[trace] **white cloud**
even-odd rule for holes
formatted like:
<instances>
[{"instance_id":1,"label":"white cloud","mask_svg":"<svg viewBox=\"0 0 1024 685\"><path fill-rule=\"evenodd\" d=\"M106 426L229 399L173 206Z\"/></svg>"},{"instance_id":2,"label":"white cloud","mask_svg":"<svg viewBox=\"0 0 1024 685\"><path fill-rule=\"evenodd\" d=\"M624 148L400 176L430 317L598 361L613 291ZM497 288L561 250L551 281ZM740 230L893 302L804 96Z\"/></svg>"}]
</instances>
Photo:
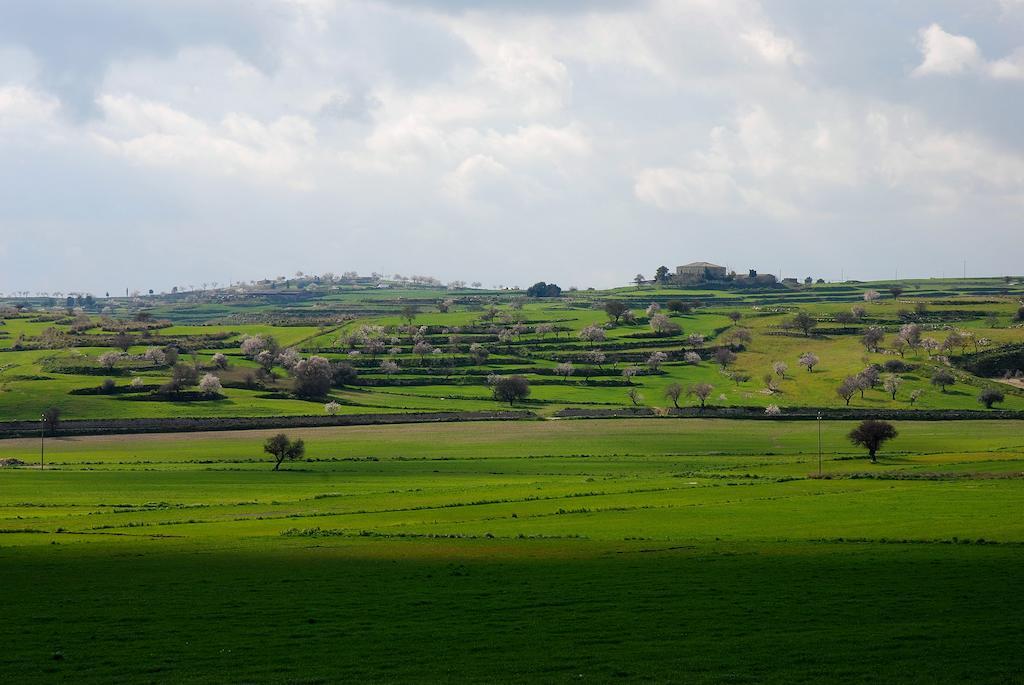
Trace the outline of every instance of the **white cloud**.
<instances>
[{"instance_id":1,"label":"white cloud","mask_svg":"<svg viewBox=\"0 0 1024 685\"><path fill-rule=\"evenodd\" d=\"M985 75L995 79L1024 79L1024 48L1019 48L1006 58L987 62L976 42L967 36L957 35L946 32L939 24L933 24L919 31L919 46L924 60L912 72L914 76L947 75L974 73Z\"/></svg>"},{"instance_id":2,"label":"white cloud","mask_svg":"<svg viewBox=\"0 0 1024 685\"><path fill-rule=\"evenodd\" d=\"M774 107L758 106L735 117L730 123L712 128L705 149L687 154L678 165L644 168L635 175L634 193L639 200L663 210L716 214L746 213L776 219L835 217L839 209L829 204L835 193L876 187L902 195L906 204L924 211L941 212L954 210L971 198L987 196L1015 203L1024 203L1024 158L969 132L941 130L913 110L877 102L809 101L792 92L790 98Z\"/></svg>"},{"instance_id":3,"label":"white cloud","mask_svg":"<svg viewBox=\"0 0 1024 685\"><path fill-rule=\"evenodd\" d=\"M115 289L97 280L135 268L123 250L99 254L85 237L98 231L142 245L170 232L233 248L196 253L189 240L174 241L162 263L136 270L135 278L173 282L199 270L219 271L232 259L234 277L299 269L437 271L437 275L511 283L554 278L584 286L625 269L639 238L671 251L723 253L753 249L766 224L795 235L831 226L830 251L856 251L866 233L906 235L925 266L939 260L957 226L971 225L1006 263L1022 246L1016 232L1022 201L1024 137L1005 114L1020 105L1021 50L987 61L979 45L1012 44L1015 19L993 6L971 19L972 38L945 31L923 6L894 14L888 27L868 12L818 13L751 0L646 0L635 2L511 3L297 0L217 4L185 0L179 3L105 4L101 17L69 6L64 23L51 24L39 11L23 29L0 12L0 245L27 230L45 230L68 256L24 257L0 274L0 291L57 273L70 281L61 287ZM920 76L983 75L988 84L973 91L969 119L934 93L947 88L905 88L907 39L922 26ZM678 224L689 214L718 229L686 234L683 248ZM64 26L86 27L87 43L72 56ZM288 241L238 240L252 233L277 237L287 228ZM959 20L952 10L943 15L943 26ZM950 78L947 89L968 87Z\"/></svg>"}]
</instances>

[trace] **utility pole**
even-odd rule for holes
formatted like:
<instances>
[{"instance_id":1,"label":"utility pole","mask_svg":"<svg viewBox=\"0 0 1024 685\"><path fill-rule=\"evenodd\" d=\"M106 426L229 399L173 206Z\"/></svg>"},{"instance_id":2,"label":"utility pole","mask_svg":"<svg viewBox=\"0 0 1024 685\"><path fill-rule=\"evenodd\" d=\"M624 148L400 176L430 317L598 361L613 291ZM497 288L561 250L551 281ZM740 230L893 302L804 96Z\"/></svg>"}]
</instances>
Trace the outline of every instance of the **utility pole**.
<instances>
[{"instance_id":1,"label":"utility pole","mask_svg":"<svg viewBox=\"0 0 1024 685\"><path fill-rule=\"evenodd\" d=\"M44 470L45 445L45 433L46 419L45 414L41 415L40 444L40 469Z\"/></svg>"},{"instance_id":2,"label":"utility pole","mask_svg":"<svg viewBox=\"0 0 1024 685\"><path fill-rule=\"evenodd\" d=\"M818 438L818 474L820 479L822 473L822 452L821 431L822 413L820 410L817 414Z\"/></svg>"}]
</instances>

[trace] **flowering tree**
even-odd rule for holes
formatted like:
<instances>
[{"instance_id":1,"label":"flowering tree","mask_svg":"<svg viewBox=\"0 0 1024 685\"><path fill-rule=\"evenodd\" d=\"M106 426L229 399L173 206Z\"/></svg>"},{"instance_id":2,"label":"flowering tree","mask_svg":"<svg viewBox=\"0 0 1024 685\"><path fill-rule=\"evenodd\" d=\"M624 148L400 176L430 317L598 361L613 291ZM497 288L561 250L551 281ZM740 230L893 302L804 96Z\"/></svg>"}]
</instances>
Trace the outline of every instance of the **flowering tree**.
<instances>
[{"instance_id":1,"label":"flowering tree","mask_svg":"<svg viewBox=\"0 0 1024 685\"><path fill-rule=\"evenodd\" d=\"M657 313L650 317L649 324L653 332L658 335L674 335L681 332L681 327L663 314Z\"/></svg>"},{"instance_id":2,"label":"flowering tree","mask_svg":"<svg viewBox=\"0 0 1024 685\"><path fill-rule=\"evenodd\" d=\"M871 302L878 300L881 296L879 292L875 290L867 290L863 295L864 301Z\"/></svg>"},{"instance_id":3,"label":"flowering tree","mask_svg":"<svg viewBox=\"0 0 1024 685\"><path fill-rule=\"evenodd\" d=\"M555 373L565 381L574 373L574 367L571 361L567 361L559 364L555 368Z\"/></svg>"},{"instance_id":4,"label":"flowering tree","mask_svg":"<svg viewBox=\"0 0 1024 685\"><path fill-rule=\"evenodd\" d=\"M97 362L106 369L112 369L122 358L122 354L115 351L109 351L97 356Z\"/></svg>"},{"instance_id":5,"label":"flowering tree","mask_svg":"<svg viewBox=\"0 0 1024 685\"><path fill-rule=\"evenodd\" d=\"M295 348L289 347L280 352L277 356L277 361L284 369L291 370L297 365L301 359L301 356Z\"/></svg>"},{"instance_id":6,"label":"flowering tree","mask_svg":"<svg viewBox=\"0 0 1024 685\"><path fill-rule=\"evenodd\" d=\"M702 359L699 353L691 351L685 353L684 358L684 362L692 364L696 364L701 363Z\"/></svg>"},{"instance_id":7,"label":"flowering tree","mask_svg":"<svg viewBox=\"0 0 1024 685\"><path fill-rule=\"evenodd\" d=\"M334 401L330 401L324 405L324 409L326 414L331 416L335 416L340 412L341 406L340 404Z\"/></svg>"},{"instance_id":8,"label":"flowering tree","mask_svg":"<svg viewBox=\"0 0 1024 685\"><path fill-rule=\"evenodd\" d=\"M813 369L820 361L819 357L815 354L811 352L804 352L799 358L798 363L806 368L808 372L813 372Z\"/></svg>"},{"instance_id":9,"label":"flowering tree","mask_svg":"<svg viewBox=\"0 0 1024 685\"><path fill-rule=\"evenodd\" d=\"M201 379L199 383L199 388L202 393L206 395L213 396L220 395L223 389L220 379L214 374L206 373Z\"/></svg>"},{"instance_id":10,"label":"flowering tree","mask_svg":"<svg viewBox=\"0 0 1024 685\"><path fill-rule=\"evenodd\" d=\"M149 347L143 354L144 359L157 366L163 366L166 362L166 355L162 349L158 347Z\"/></svg>"},{"instance_id":11,"label":"flowering tree","mask_svg":"<svg viewBox=\"0 0 1024 685\"><path fill-rule=\"evenodd\" d=\"M389 376L399 372L400 368L397 362L390 360L383 360L379 366L379 370Z\"/></svg>"},{"instance_id":12,"label":"flowering tree","mask_svg":"<svg viewBox=\"0 0 1024 685\"><path fill-rule=\"evenodd\" d=\"M214 367L218 369L226 369L228 365L228 360L226 356L222 353L217 353L212 356L211 362Z\"/></svg>"},{"instance_id":13,"label":"flowering tree","mask_svg":"<svg viewBox=\"0 0 1024 685\"><path fill-rule=\"evenodd\" d=\"M667 360L667 356L664 352L658 351L654 351L648 358L646 364L651 371L657 372L662 364Z\"/></svg>"},{"instance_id":14,"label":"flowering tree","mask_svg":"<svg viewBox=\"0 0 1024 685\"><path fill-rule=\"evenodd\" d=\"M901 378L894 374L890 374L885 377L883 384L883 387L887 393L889 393L892 399L895 400L898 391L903 382Z\"/></svg>"},{"instance_id":15,"label":"flowering tree","mask_svg":"<svg viewBox=\"0 0 1024 685\"><path fill-rule=\"evenodd\" d=\"M606 334L605 330L601 327L596 325L590 325L581 330L578 335L580 339L591 344L605 340Z\"/></svg>"},{"instance_id":16,"label":"flowering tree","mask_svg":"<svg viewBox=\"0 0 1024 685\"><path fill-rule=\"evenodd\" d=\"M788 366L785 362L777 361L773 363L772 367L775 374L784 379L788 370Z\"/></svg>"}]
</instances>

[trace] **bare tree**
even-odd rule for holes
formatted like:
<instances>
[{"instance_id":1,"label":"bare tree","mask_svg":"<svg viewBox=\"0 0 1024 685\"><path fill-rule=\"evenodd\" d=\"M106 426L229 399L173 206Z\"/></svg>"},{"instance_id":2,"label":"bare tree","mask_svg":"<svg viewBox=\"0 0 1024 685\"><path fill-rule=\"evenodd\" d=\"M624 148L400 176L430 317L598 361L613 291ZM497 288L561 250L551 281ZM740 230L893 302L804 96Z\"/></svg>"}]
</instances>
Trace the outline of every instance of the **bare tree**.
<instances>
[{"instance_id":1,"label":"bare tree","mask_svg":"<svg viewBox=\"0 0 1024 685\"><path fill-rule=\"evenodd\" d=\"M678 383L672 383L665 388L665 396L672 401L675 408L679 408L678 402L683 393L683 387Z\"/></svg>"},{"instance_id":2,"label":"bare tree","mask_svg":"<svg viewBox=\"0 0 1024 685\"><path fill-rule=\"evenodd\" d=\"M714 389L712 385L703 382L693 385L688 389L687 394L694 396L699 400L701 409L705 407L707 398L711 395Z\"/></svg>"}]
</instances>

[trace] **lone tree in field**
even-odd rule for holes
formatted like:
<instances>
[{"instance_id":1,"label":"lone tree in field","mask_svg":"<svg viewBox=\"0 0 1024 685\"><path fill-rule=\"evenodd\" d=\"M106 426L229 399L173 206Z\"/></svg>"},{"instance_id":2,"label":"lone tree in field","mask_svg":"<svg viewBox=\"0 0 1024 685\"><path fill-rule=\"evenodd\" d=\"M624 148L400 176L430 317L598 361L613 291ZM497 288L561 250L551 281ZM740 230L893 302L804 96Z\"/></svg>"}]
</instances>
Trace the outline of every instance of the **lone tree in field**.
<instances>
[{"instance_id":1,"label":"lone tree in field","mask_svg":"<svg viewBox=\"0 0 1024 685\"><path fill-rule=\"evenodd\" d=\"M402 307L401 312L401 317L407 321L408 325L412 325L419 312L417 306L409 304Z\"/></svg>"},{"instance_id":2,"label":"lone tree in field","mask_svg":"<svg viewBox=\"0 0 1024 685\"><path fill-rule=\"evenodd\" d=\"M808 372L813 372L813 369L820 361L819 357L813 353L809 352L804 352L799 358L798 363L806 368Z\"/></svg>"},{"instance_id":3,"label":"lone tree in field","mask_svg":"<svg viewBox=\"0 0 1024 685\"><path fill-rule=\"evenodd\" d=\"M816 318L807 312L801 311L785 323L787 327L800 330L806 336L810 336L816 326L817 322Z\"/></svg>"},{"instance_id":4,"label":"lone tree in field","mask_svg":"<svg viewBox=\"0 0 1024 685\"><path fill-rule=\"evenodd\" d=\"M712 393L714 389L713 386L707 383L699 383L690 387L687 394L695 396L699 400L701 409L703 410L707 399Z\"/></svg>"},{"instance_id":5,"label":"lone tree in field","mask_svg":"<svg viewBox=\"0 0 1024 685\"><path fill-rule=\"evenodd\" d=\"M675 408L679 409L678 402L683 393L683 387L678 383L672 383L665 389L665 396L672 401Z\"/></svg>"},{"instance_id":6,"label":"lone tree in field","mask_svg":"<svg viewBox=\"0 0 1024 685\"><path fill-rule=\"evenodd\" d=\"M955 378L951 372L945 369L938 369L931 375L931 384L940 388L941 392L945 393L947 387L955 383Z\"/></svg>"},{"instance_id":7,"label":"lone tree in field","mask_svg":"<svg viewBox=\"0 0 1024 685\"><path fill-rule=\"evenodd\" d=\"M518 400L524 400L530 395L530 388L528 380L524 377L520 375L499 377L492 385L492 392L495 399L499 401L507 401L511 407Z\"/></svg>"},{"instance_id":8,"label":"lone tree in field","mask_svg":"<svg viewBox=\"0 0 1024 685\"><path fill-rule=\"evenodd\" d=\"M640 289L644 283L646 279L642 274L638 273L634 278L633 281L636 285L637 289Z\"/></svg>"},{"instance_id":9,"label":"lone tree in field","mask_svg":"<svg viewBox=\"0 0 1024 685\"><path fill-rule=\"evenodd\" d=\"M302 439L290 440L285 433L280 433L267 439L264 444L264 451L274 457L275 461L275 465L273 470L277 471L284 460L297 460L304 456L305 452L305 446Z\"/></svg>"},{"instance_id":10,"label":"lone tree in field","mask_svg":"<svg viewBox=\"0 0 1024 685\"><path fill-rule=\"evenodd\" d=\"M898 433L893 425L884 421L868 419L862 422L848 434L848 438L853 444L861 446L868 450L871 461L877 463L876 454L879 448L887 441L896 437Z\"/></svg>"},{"instance_id":11,"label":"lone tree in field","mask_svg":"<svg viewBox=\"0 0 1024 685\"><path fill-rule=\"evenodd\" d=\"M626 303L619 300L609 300L604 303L604 310L610 321L617 324L621 318L629 309L628 305Z\"/></svg>"},{"instance_id":12,"label":"lone tree in field","mask_svg":"<svg viewBox=\"0 0 1024 685\"><path fill-rule=\"evenodd\" d=\"M985 388L978 394L978 402L985 406L988 409L992 409L993 405L997 403L1002 403L1005 399L1003 392L993 388Z\"/></svg>"}]
</instances>

